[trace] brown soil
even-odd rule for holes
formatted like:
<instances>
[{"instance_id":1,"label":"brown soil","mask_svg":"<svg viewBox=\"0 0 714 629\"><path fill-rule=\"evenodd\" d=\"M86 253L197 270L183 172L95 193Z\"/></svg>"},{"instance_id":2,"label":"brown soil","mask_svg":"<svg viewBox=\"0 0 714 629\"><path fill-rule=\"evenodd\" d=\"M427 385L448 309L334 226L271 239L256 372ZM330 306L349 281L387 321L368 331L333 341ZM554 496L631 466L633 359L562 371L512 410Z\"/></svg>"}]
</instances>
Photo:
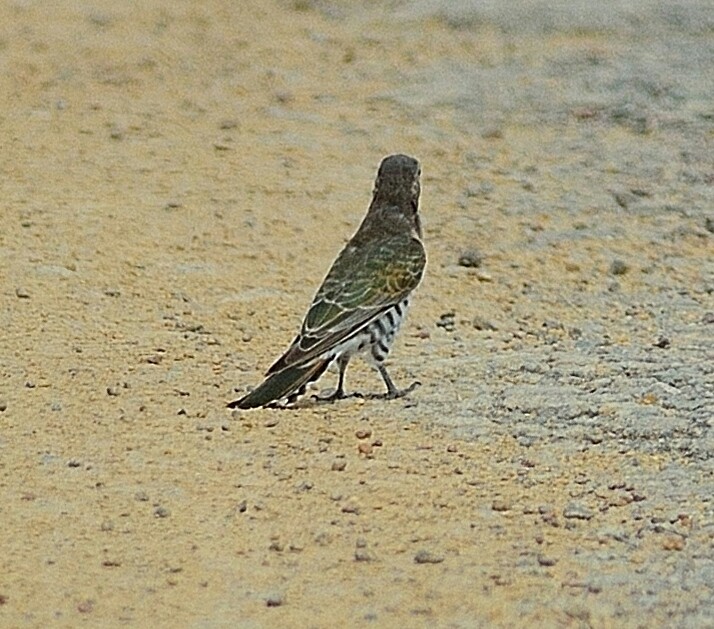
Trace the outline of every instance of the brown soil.
<instances>
[{"instance_id":1,"label":"brown soil","mask_svg":"<svg viewBox=\"0 0 714 629\"><path fill-rule=\"evenodd\" d=\"M408 3L387 9L376 3L250 2L161 3L5 3L0 7L2 222L0 237L0 522L0 626L333 627L626 627L706 626L713 619L711 422L712 236L711 92L684 85L684 105L663 103L659 91L637 111L617 109L620 92L583 102L563 91L570 59L589 67L634 58L626 33L571 27L516 34L495 23L442 12L435 3ZM364 215L379 159L394 151L414 154L424 166L422 205L430 267L390 361L396 383L423 382L409 398L392 402L352 399L328 406L305 401L293 409L229 413L224 404L251 387L292 338L324 272ZM347 372L350 390L380 392L379 376L358 363ZM478 268L459 265L459 255L472 248L484 257ZM685 370L667 380L652 365Z\"/></svg>"}]
</instances>

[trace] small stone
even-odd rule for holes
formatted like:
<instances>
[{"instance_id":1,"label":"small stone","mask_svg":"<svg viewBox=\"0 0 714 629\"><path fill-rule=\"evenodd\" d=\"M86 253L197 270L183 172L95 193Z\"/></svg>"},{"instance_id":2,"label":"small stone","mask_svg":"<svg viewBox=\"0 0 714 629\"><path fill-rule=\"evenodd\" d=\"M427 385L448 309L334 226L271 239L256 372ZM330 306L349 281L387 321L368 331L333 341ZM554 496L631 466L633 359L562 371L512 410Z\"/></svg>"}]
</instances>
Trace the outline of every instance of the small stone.
<instances>
[{"instance_id":1,"label":"small stone","mask_svg":"<svg viewBox=\"0 0 714 629\"><path fill-rule=\"evenodd\" d=\"M463 267L472 268L480 267L483 262L483 257L481 253L476 250L471 249L465 251L461 253L458 259L458 265Z\"/></svg>"},{"instance_id":2,"label":"small stone","mask_svg":"<svg viewBox=\"0 0 714 629\"><path fill-rule=\"evenodd\" d=\"M707 217L705 220L704 226L707 231L714 234L714 217Z\"/></svg>"},{"instance_id":3,"label":"small stone","mask_svg":"<svg viewBox=\"0 0 714 629\"><path fill-rule=\"evenodd\" d=\"M414 557L414 562L418 564L436 564L440 563L444 561L444 556L428 550L422 549L417 552Z\"/></svg>"},{"instance_id":4,"label":"small stone","mask_svg":"<svg viewBox=\"0 0 714 629\"><path fill-rule=\"evenodd\" d=\"M267 428L272 428L278 425L279 424L279 420L277 417L273 417L266 420L263 425Z\"/></svg>"},{"instance_id":5,"label":"small stone","mask_svg":"<svg viewBox=\"0 0 714 629\"><path fill-rule=\"evenodd\" d=\"M595 515L592 511L577 503L569 503L563 511L563 517L570 519L589 520Z\"/></svg>"},{"instance_id":6,"label":"small stone","mask_svg":"<svg viewBox=\"0 0 714 629\"><path fill-rule=\"evenodd\" d=\"M268 595L265 600L267 607L277 607L282 606L285 602L285 597L284 593L280 592L275 592Z\"/></svg>"},{"instance_id":7,"label":"small stone","mask_svg":"<svg viewBox=\"0 0 714 629\"><path fill-rule=\"evenodd\" d=\"M8 406L6 402L4 401L0 401L0 412L3 412L7 410Z\"/></svg>"},{"instance_id":8,"label":"small stone","mask_svg":"<svg viewBox=\"0 0 714 629\"><path fill-rule=\"evenodd\" d=\"M331 470L334 471L344 471L346 467L346 460L342 459L338 459L334 461L333 461L331 466Z\"/></svg>"},{"instance_id":9,"label":"small stone","mask_svg":"<svg viewBox=\"0 0 714 629\"><path fill-rule=\"evenodd\" d=\"M486 319L476 314L472 321L472 325L476 330L483 331L497 331L498 327L494 324Z\"/></svg>"},{"instance_id":10,"label":"small stone","mask_svg":"<svg viewBox=\"0 0 714 629\"><path fill-rule=\"evenodd\" d=\"M511 504L506 501L501 499L497 499L492 502L492 510L498 512L505 512L511 510Z\"/></svg>"},{"instance_id":11,"label":"small stone","mask_svg":"<svg viewBox=\"0 0 714 629\"><path fill-rule=\"evenodd\" d=\"M358 445L358 452L363 455L368 456L372 455L373 453L373 447L371 443L367 443L363 442Z\"/></svg>"},{"instance_id":12,"label":"small stone","mask_svg":"<svg viewBox=\"0 0 714 629\"><path fill-rule=\"evenodd\" d=\"M455 329L455 311L450 311L442 314L436 324L436 326L442 328L447 332L453 332Z\"/></svg>"},{"instance_id":13,"label":"small stone","mask_svg":"<svg viewBox=\"0 0 714 629\"><path fill-rule=\"evenodd\" d=\"M360 511L360 506L354 501L350 501L341 508L342 513L347 513L357 515L359 515Z\"/></svg>"},{"instance_id":14,"label":"small stone","mask_svg":"<svg viewBox=\"0 0 714 629\"><path fill-rule=\"evenodd\" d=\"M155 508L154 513L155 517L160 518L165 518L170 516L170 510L162 506L159 506Z\"/></svg>"},{"instance_id":15,"label":"small stone","mask_svg":"<svg viewBox=\"0 0 714 629\"><path fill-rule=\"evenodd\" d=\"M149 497L148 493L142 490L138 491L134 494L134 499L137 501L145 502L149 501Z\"/></svg>"},{"instance_id":16,"label":"small stone","mask_svg":"<svg viewBox=\"0 0 714 629\"><path fill-rule=\"evenodd\" d=\"M108 386L106 390L108 395L111 396L118 396L120 392L118 387L114 386Z\"/></svg>"},{"instance_id":17,"label":"small stone","mask_svg":"<svg viewBox=\"0 0 714 629\"><path fill-rule=\"evenodd\" d=\"M364 439L369 438L372 434L372 430L370 429L359 429L361 430L357 430L355 434L358 439Z\"/></svg>"},{"instance_id":18,"label":"small stone","mask_svg":"<svg viewBox=\"0 0 714 629\"><path fill-rule=\"evenodd\" d=\"M633 502L633 498L631 494L627 493L619 493L608 498L608 506L613 507L622 507L627 505Z\"/></svg>"},{"instance_id":19,"label":"small stone","mask_svg":"<svg viewBox=\"0 0 714 629\"><path fill-rule=\"evenodd\" d=\"M614 192L613 196L617 204L624 209L627 209L629 205L637 201L639 197L636 195L628 191L621 191L619 192Z\"/></svg>"},{"instance_id":20,"label":"small stone","mask_svg":"<svg viewBox=\"0 0 714 629\"><path fill-rule=\"evenodd\" d=\"M30 294L26 289L19 287L21 288L16 288L16 289L15 293L17 298L24 299L28 299L30 298Z\"/></svg>"},{"instance_id":21,"label":"small stone","mask_svg":"<svg viewBox=\"0 0 714 629\"><path fill-rule=\"evenodd\" d=\"M371 551L365 548L356 548L354 555L355 561L362 562L369 562L376 561L376 555Z\"/></svg>"},{"instance_id":22,"label":"small stone","mask_svg":"<svg viewBox=\"0 0 714 629\"><path fill-rule=\"evenodd\" d=\"M163 358L163 356L159 354L155 354L149 356L145 359L147 363L156 365L160 364Z\"/></svg>"},{"instance_id":23,"label":"small stone","mask_svg":"<svg viewBox=\"0 0 714 629\"><path fill-rule=\"evenodd\" d=\"M540 553L537 557L538 564L542 566L552 566L557 563L557 559Z\"/></svg>"},{"instance_id":24,"label":"small stone","mask_svg":"<svg viewBox=\"0 0 714 629\"><path fill-rule=\"evenodd\" d=\"M671 346L671 342L670 339L664 336L660 336L657 341L653 344L655 348L656 347L662 349L667 349Z\"/></svg>"},{"instance_id":25,"label":"small stone","mask_svg":"<svg viewBox=\"0 0 714 629\"><path fill-rule=\"evenodd\" d=\"M525 190L531 192L535 191L535 186L533 182L529 180L526 179L521 181L521 187Z\"/></svg>"},{"instance_id":26,"label":"small stone","mask_svg":"<svg viewBox=\"0 0 714 629\"><path fill-rule=\"evenodd\" d=\"M628 272L629 266L623 261L619 259L616 259L611 262L609 269L609 273L612 275L623 275Z\"/></svg>"},{"instance_id":27,"label":"small stone","mask_svg":"<svg viewBox=\"0 0 714 629\"><path fill-rule=\"evenodd\" d=\"M481 133L481 137L484 139L503 139L503 130L498 127L489 127L484 129Z\"/></svg>"},{"instance_id":28,"label":"small stone","mask_svg":"<svg viewBox=\"0 0 714 629\"><path fill-rule=\"evenodd\" d=\"M702 323L705 324L709 325L710 324L714 324L714 312L706 312L703 316L701 320Z\"/></svg>"},{"instance_id":29,"label":"small stone","mask_svg":"<svg viewBox=\"0 0 714 629\"><path fill-rule=\"evenodd\" d=\"M665 550L672 551L672 550L679 551L683 550L685 545L685 540L683 537L676 535L668 535L664 540L661 547Z\"/></svg>"}]
</instances>

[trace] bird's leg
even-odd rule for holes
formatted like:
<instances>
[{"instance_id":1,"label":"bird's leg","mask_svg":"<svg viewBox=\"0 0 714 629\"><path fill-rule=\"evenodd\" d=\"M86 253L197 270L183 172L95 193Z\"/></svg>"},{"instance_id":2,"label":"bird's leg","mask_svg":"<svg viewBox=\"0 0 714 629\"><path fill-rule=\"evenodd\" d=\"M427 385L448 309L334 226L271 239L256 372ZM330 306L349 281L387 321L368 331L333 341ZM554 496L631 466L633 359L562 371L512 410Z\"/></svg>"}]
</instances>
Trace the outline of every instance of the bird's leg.
<instances>
[{"instance_id":1,"label":"bird's leg","mask_svg":"<svg viewBox=\"0 0 714 629\"><path fill-rule=\"evenodd\" d=\"M395 399L403 397L410 393L421 384L419 381L415 381L408 387L404 389L397 389L397 388L389 375L384 364L379 363L377 367L387 387L387 393L383 395L376 395L370 397L388 399Z\"/></svg>"},{"instance_id":2,"label":"bird's leg","mask_svg":"<svg viewBox=\"0 0 714 629\"><path fill-rule=\"evenodd\" d=\"M344 382L346 369L350 359L350 356L343 355L338 358L339 375L337 387L333 393L325 397L317 397L317 400L321 402L331 402L348 397L344 389Z\"/></svg>"}]
</instances>

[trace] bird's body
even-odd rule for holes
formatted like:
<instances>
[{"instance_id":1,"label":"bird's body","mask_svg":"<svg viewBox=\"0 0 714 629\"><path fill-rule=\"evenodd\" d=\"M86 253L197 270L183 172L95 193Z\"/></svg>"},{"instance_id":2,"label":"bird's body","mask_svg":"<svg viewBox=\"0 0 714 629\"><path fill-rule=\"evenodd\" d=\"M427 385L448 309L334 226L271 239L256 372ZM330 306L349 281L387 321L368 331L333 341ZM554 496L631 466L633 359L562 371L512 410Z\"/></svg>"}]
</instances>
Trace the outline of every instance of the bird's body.
<instances>
[{"instance_id":1,"label":"bird's body","mask_svg":"<svg viewBox=\"0 0 714 629\"><path fill-rule=\"evenodd\" d=\"M304 392L307 385L320 377L335 359L340 367L339 383L333 398L344 397L344 374L351 356L362 353L379 370L388 388L387 397L399 397L414 388L398 391L383 365L408 308L410 295L421 279L426 261L418 212L420 164L414 159L404 155L394 155L383 159L378 172L372 203L359 229L338 256L315 297L302 325L301 331L286 352L268 370L266 380L246 396L229 404L231 408L255 408L285 398L291 401Z\"/></svg>"}]
</instances>

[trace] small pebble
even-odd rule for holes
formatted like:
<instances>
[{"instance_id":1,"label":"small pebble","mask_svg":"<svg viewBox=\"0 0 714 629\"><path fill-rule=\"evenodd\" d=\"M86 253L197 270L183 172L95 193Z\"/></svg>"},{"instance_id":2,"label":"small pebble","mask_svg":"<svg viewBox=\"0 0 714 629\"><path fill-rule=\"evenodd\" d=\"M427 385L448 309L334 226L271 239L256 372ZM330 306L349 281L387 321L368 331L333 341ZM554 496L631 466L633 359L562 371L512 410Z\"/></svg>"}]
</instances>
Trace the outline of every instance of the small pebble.
<instances>
[{"instance_id":1,"label":"small pebble","mask_svg":"<svg viewBox=\"0 0 714 629\"><path fill-rule=\"evenodd\" d=\"M333 471L344 471L346 467L346 460L342 459L338 459L332 462L331 469Z\"/></svg>"},{"instance_id":2,"label":"small pebble","mask_svg":"<svg viewBox=\"0 0 714 629\"><path fill-rule=\"evenodd\" d=\"M506 501L501 499L497 499L492 502L492 510L498 512L505 512L511 510L511 504Z\"/></svg>"},{"instance_id":3,"label":"small pebble","mask_svg":"<svg viewBox=\"0 0 714 629\"><path fill-rule=\"evenodd\" d=\"M631 204L637 201L639 197L636 195L628 191L621 191L619 192L614 192L613 196L617 204L625 210Z\"/></svg>"},{"instance_id":4,"label":"small pebble","mask_svg":"<svg viewBox=\"0 0 714 629\"><path fill-rule=\"evenodd\" d=\"M371 429L359 429L361 430L357 430L355 434L358 439L365 439L371 436L373 434L372 433Z\"/></svg>"},{"instance_id":5,"label":"small pebble","mask_svg":"<svg viewBox=\"0 0 714 629\"><path fill-rule=\"evenodd\" d=\"M612 275L623 275L628 272L629 266L623 261L619 259L614 259L609 268L609 273Z\"/></svg>"},{"instance_id":6,"label":"small pebble","mask_svg":"<svg viewBox=\"0 0 714 629\"><path fill-rule=\"evenodd\" d=\"M355 561L362 562L369 562L376 561L376 555L371 551L365 548L356 548L354 555Z\"/></svg>"},{"instance_id":7,"label":"small pebble","mask_svg":"<svg viewBox=\"0 0 714 629\"><path fill-rule=\"evenodd\" d=\"M415 563L420 564L435 564L440 563L444 561L444 556L431 551L422 549L415 554L414 559Z\"/></svg>"},{"instance_id":8,"label":"small pebble","mask_svg":"<svg viewBox=\"0 0 714 629\"><path fill-rule=\"evenodd\" d=\"M481 133L481 137L484 139L503 139L503 130L498 127L489 127L484 129Z\"/></svg>"},{"instance_id":9,"label":"small pebble","mask_svg":"<svg viewBox=\"0 0 714 629\"><path fill-rule=\"evenodd\" d=\"M436 323L436 326L442 328L448 332L453 332L455 328L455 313L456 312L452 311L441 314L439 319Z\"/></svg>"},{"instance_id":10,"label":"small pebble","mask_svg":"<svg viewBox=\"0 0 714 629\"><path fill-rule=\"evenodd\" d=\"M267 428L271 428L276 426L279 424L279 420L277 417L273 417L266 420L263 425Z\"/></svg>"},{"instance_id":11,"label":"small pebble","mask_svg":"<svg viewBox=\"0 0 714 629\"><path fill-rule=\"evenodd\" d=\"M485 331L497 331L498 327L486 319L476 314L472 321L472 325L476 330Z\"/></svg>"},{"instance_id":12,"label":"small pebble","mask_svg":"<svg viewBox=\"0 0 714 629\"><path fill-rule=\"evenodd\" d=\"M665 550L672 551L670 550L680 551L684 549L685 544L685 540L683 537L676 535L668 535L664 540L661 547Z\"/></svg>"},{"instance_id":13,"label":"small pebble","mask_svg":"<svg viewBox=\"0 0 714 629\"><path fill-rule=\"evenodd\" d=\"M465 251L461 253L458 259L458 265L463 267L472 268L480 267L483 262L483 257L481 253L475 250L471 249Z\"/></svg>"},{"instance_id":14,"label":"small pebble","mask_svg":"<svg viewBox=\"0 0 714 629\"><path fill-rule=\"evenodd\" d=\"M539 554L537 558L538 564L542 566L552 566L556 564L557 560L552 557L540 554Z\"/></svg>"},{"instance_id":15,"label":"small pebble","mask_svg":"<svg viewBox=\"0 0 714 629\"><path fill-rule=\"evenodd\" d=\"M17 288L15 292L17 297L21 299L28 299L30 298L30 294L26 289L22 288Z\"/></svg>"},{"instance_id":16,"label":"small pebble","mask_svg":"<svg viewBox=\"0 0 714 629\"><path fill-rule=\"evenodd\" d=\"M267 607L277 607L282 606L285 602L285 595L282 593L276 592L268 595L265 600Z\"/></svg>"},{"instance_id":17,"label":"small pebble","mask_svg":"<svg viewBox=\"0 0 714 629\"><path fill-rule=\"evenodd\" d=\"M563 511L563 516L567 519L572 519L589 520L593 517L594 513L590 510L583 506L577 503L569 503Z\"/></svg>"},{"instance_id":18,"label":"small pebble","mask_svg":"<svg viewBox=\"0 0 714 629\"><path fill-rule=\"evenodd\" d=\"M160 518L165 518L169 516L170 514L170 510L162 506L159 506L155 508L154 513L155 517Z\"/></svg>"}]
</instances>

